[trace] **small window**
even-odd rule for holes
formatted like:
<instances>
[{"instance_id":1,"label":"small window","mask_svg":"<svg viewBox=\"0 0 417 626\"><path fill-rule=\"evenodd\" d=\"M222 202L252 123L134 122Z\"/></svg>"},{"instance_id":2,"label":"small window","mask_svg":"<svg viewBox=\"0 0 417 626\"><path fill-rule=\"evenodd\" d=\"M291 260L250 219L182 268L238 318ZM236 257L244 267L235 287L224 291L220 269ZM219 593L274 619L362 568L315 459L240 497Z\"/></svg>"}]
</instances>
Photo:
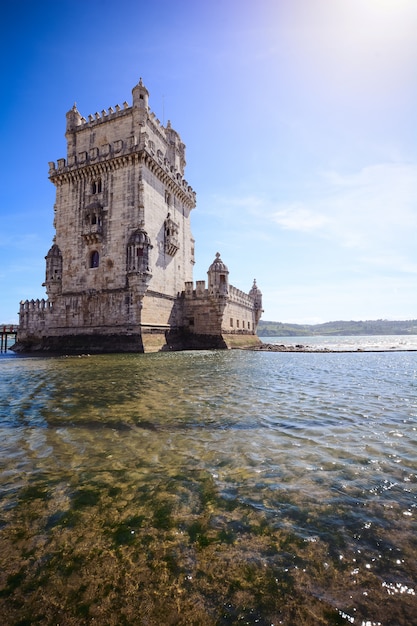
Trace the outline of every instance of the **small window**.
<instances>
[{"instance_id":1,"label":"small window","mask_svg":"<svg viewBox=\"0 0 417 626\"><path fill-rule=\"evenodd\" d=\"M92 182L92 186L91 188L92 194L96 194L101 193L102 189L102 183L101 179L99 179L97 180Z\"/></svg>"},{"instance_id":2,"label":"small window","mask_svg":"<svg viewBox=\"0 0 417 626\"><path fill-rule=\"evenodd\" d=\"M233 318L230 318L230 327L233 327Z\"/></svg>"},{"instance_id":3,"label":"small window","mask_svg":"<svg viewBox=\"0 0 417 626\"><path fill-rule=\"evenodd\" d=\"M90 268L97 268L99 265L99 255L98 251L93 251L90 258Z\"/></svg>"}]
</instances>

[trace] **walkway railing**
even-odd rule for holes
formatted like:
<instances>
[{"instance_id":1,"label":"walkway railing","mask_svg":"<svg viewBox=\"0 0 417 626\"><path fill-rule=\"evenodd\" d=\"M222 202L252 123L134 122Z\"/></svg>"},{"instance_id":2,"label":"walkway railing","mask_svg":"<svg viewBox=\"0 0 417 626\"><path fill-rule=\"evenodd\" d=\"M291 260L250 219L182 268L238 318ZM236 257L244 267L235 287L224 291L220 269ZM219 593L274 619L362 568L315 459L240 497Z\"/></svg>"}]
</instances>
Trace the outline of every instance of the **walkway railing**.
<instances>
[{"instance_id":1,"label":"walkway railing","mask_svg":"<svg viewBox=\"0 0 417 626\"><path fill-rule=\"evenodd\" d=\"M18 325L10 324L0 324L0 352L6 352L8 348L8 342L9 338L13 336L16 340L16 334L18 329Z\"/></svg>"}]
</instances>

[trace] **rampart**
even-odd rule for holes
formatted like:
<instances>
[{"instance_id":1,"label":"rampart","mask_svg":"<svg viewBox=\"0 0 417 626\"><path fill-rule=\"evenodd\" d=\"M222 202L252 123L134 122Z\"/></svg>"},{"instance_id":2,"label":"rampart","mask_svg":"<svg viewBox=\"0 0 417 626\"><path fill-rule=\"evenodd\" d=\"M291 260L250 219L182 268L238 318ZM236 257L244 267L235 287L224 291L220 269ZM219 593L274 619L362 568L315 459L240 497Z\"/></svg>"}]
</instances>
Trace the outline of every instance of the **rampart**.
<instances>
[{"instance_id":1,"label":"rampart","mask_svg":"<svg viewBox=\"0 0 417 626\"><path fill-rule=\"evenodd\" d=\"M231 285L227 285L222 289L220 288L218 295L225 297L230 304L236 304L253 309L254 305L254 297ZM187 282L185 285L184 295L186 299L207 299L210 294L206 286L205 280L201 280L196 282L194 289L194 282Z\"/></svg>"},{"instance_id":2,"label":"rampart","mask_svg":"<svg viewBox=\"0 0 417 626\"><path fill-rule=\"evenodd\" d=\"M49 300L41 299L20 301L19 322L19 332L23 336L43 331L48 325L48 320L52 313L54 307L52 302Z\"/></svg>"}]
</instances>

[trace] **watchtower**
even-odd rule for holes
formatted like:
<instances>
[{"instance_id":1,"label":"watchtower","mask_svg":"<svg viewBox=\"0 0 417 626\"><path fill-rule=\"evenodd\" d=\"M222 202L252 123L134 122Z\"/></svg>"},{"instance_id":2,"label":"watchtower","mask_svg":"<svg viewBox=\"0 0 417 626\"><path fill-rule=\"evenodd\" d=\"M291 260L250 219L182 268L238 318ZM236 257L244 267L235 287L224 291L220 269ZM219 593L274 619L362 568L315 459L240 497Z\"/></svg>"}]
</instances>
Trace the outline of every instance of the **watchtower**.
<instances>
[{"instance_id":1,"label":"watchtower","mask_svg":"<svg viewBox=\"0 0 417 626\"><path fill-rule=\"evenodd\" d=\"M101 351L142 351L166 348L175 334L175 346L186 347L187 339L183 333L184 328L191 330L192 307L184 305L184 290L193 284L194 244L189 217L196 204L196 194L185 178L185 145L169 120L164 127L149 107L149 93L141 79L132 91L132 104L125 103L82 117L75 103L66 115L67 156L49 164L49 178L56 188L54 211L55 236L46 258L45 286L48 300L21 302L18 343L24 349L55 350L60 352ZM229 272L218 253L208 272L208 291L200 284L198 302L201 335L207 335L201 344L208 348L215 341L207 337L221 336L225 330L223 315L226 303L231 298L228 277ZM244 328L254 334L255 326L252 316L253 300L246 294ZM208 313L211 325L203 326ZM214 299L216 315L212 315Z\"/></svg>"}]
</instances>

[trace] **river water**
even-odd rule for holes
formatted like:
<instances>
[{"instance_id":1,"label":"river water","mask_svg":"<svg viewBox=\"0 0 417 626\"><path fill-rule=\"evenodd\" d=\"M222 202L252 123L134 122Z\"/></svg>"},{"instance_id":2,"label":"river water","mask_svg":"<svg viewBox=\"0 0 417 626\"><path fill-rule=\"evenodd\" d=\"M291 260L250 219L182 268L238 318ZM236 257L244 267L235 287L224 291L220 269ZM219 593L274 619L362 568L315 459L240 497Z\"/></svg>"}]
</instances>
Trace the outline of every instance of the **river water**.
<instances>
[{"instance_id":1,"label":"river water","mask_svg":"<svg viewBox=\"0 0 417 626\"><path fill-rule=\"evenodd\" d=\"M364 626L409 626L417 623L417 444L416 352L416 337L364 338L333 338L337 350L356 348L388 351L319 353L219 351L47 358L3 355L0 360L0 613L4 625L145 625L188 624L207 626L235 624L286 625L349 624ZM297 338L296 342L311 346L319 338ZM276 343L292 343L285 337Z\"/></svg>"}]
</instances>

